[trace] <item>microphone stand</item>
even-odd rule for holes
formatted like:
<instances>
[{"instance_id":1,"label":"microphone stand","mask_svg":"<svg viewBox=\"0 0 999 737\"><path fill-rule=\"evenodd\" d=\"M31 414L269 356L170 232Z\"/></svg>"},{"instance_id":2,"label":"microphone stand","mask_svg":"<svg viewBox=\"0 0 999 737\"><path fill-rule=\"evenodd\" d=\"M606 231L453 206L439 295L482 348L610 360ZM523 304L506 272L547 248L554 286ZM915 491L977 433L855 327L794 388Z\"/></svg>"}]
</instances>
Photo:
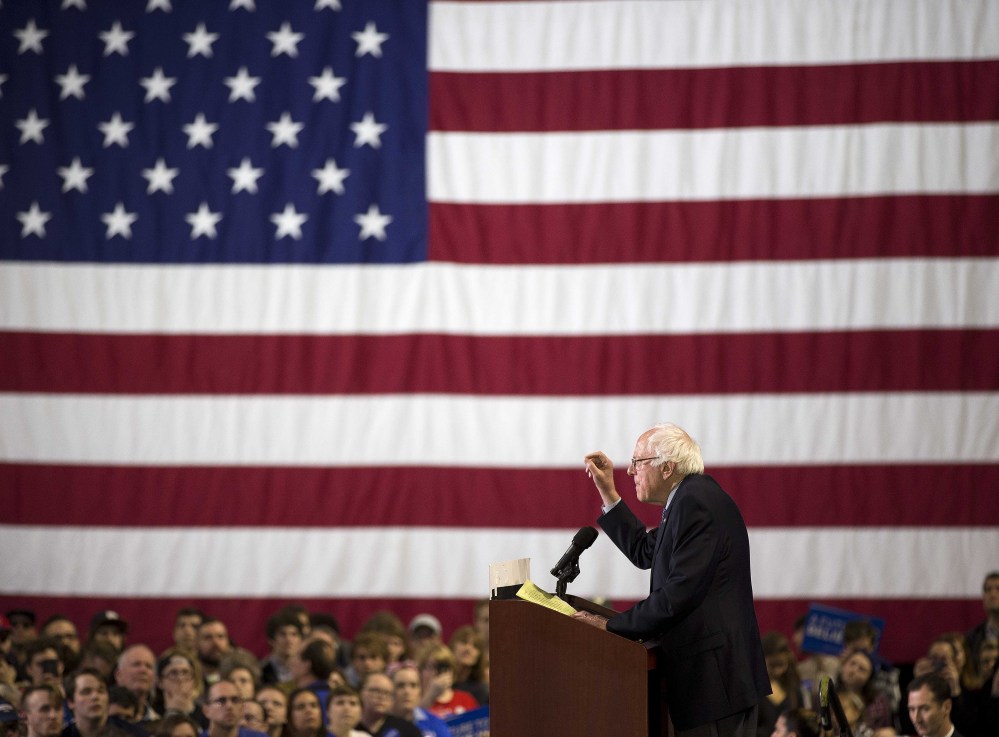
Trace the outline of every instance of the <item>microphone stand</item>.
<instances>
[{"instance_id":1,"label":"microphone stand","mask_svg":"<svg viewBox=\"0 0 999 737\"><path fill-rule=\"evenodd\" d=\"M551 574L557 577L556 590L556 595L565 602L567 584L575 580L580 573L578 558L561 569L552 569Z\"/></svg>"},{"instance_id":2,"label":"microphone stand","mask_svg":"<svg viewBox=\"0 0 999 737\"><path fill-rule=\"evenodd\" d=\"M827 731L832 729L830 718L830 708L838 726L840 737L854 737L844 712L834 684L830 678L824 676L820 681L819 689L820 715L820 727Z\"/></svg>"}]
</instances>

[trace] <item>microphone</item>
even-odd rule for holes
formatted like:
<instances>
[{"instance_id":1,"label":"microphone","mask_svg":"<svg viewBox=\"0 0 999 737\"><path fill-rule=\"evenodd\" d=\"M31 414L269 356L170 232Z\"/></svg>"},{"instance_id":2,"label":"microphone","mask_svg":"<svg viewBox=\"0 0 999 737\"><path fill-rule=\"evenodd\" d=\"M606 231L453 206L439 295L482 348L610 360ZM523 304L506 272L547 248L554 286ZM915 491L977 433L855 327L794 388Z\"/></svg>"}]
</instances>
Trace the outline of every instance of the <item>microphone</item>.
<instances>
[{"instance_id":1,"label":"microphone","mask_svg":"<svg viewBox=\"0 0 999 737\"><path fill-rule=\"evenodd\" d=\"M568 581L574 580L573 569L578 576L578 560L582 552L591 546L598 536L597 532L594 528L587 526L580 529L574 536L570 546L555 566L549 573L557 578L566 578L571 575Z\"/></svg>"},{"instance_id":2,"label":"microphone","mask_svg":"<svg viewBox=\"0 0 999 737\"><path fill-rule=\"evenodd\" d=\"M824 677L820 680L819 691L819 704L820 702L819 716L820 726L822 730L827 731L831 730L832 726L830 716L829 689L831 685L831 681L828 677Z\"/></svg>"}]
</instances>

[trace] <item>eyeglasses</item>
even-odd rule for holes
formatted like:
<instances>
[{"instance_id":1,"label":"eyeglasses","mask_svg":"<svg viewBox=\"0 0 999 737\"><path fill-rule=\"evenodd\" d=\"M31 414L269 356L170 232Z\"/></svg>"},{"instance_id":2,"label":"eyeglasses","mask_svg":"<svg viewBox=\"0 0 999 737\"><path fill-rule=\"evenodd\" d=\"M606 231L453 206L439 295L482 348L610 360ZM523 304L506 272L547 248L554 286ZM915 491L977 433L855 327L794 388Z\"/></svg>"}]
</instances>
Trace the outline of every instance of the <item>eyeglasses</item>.
<instances>
[{"instance_id":1,"label":"eyeglasses","mask_svg":"<svg viewBox=\"0 0 999 737\"><path fill-rule=\"evenodd\" d=\"M243 702L243 698L240 696L222 696L211 700L211 703L219 706L223 706L227 704L239 705Z\"/></svg>"},{"instance_id":2,"label":"eyeglasses","mask_svg":"<svg viewBox=\"0 0 999 737\"><path fill-rule=\"evenodd\" d=\"M393 697L393 692L388 690L373 688L365 688L362 692L375 696L389 698Z\"/></svg>"},{"instance_id":3,"label":"eyeglasses","mask_svg":"<svg viewBox=\"0 0 999 737\"><path fill-rule=\"evenodd\" d=\"M170 680L191 680L194 676L193 671L187 670L169 670L162 673L162 678Z\"/></svg>"},{"instance_id":4,"label":"eyeglasses","mask_svg":"<svg viewBox=\"0 0 999 737\"><path fill-rule=\"evenodd\" d=\"M629 466L637 468L639 463L647 461L659 460L657 456L652 457L636 458L631 458Z\"/></svg>"}]
</instances>

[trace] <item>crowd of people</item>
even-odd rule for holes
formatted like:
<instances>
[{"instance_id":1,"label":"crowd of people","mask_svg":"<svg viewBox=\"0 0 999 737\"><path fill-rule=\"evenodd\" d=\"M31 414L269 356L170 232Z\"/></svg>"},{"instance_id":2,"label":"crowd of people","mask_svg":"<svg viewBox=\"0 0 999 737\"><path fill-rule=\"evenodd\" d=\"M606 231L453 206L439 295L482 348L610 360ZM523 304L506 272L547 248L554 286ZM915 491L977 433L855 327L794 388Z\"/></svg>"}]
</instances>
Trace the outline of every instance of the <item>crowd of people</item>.
<instances>
[{"instance_id":1,"label":"crowd of people","mask_svg":"<svg viewBox=\"0 0 999 737\"><path fill-rule=\"evenodd\" d=\"M448 720L488 705L488 601L476 604L471 624L458 628L445 644L441 623L432 613L417 614L406 626L393 612L378 611L365 622L351 642L345 639L334 616L288 604L268 617L265 628L269 651L262 658L230 641L226 623L194 608L181 608L175 615L171 647L158 654L145 644L128 641L128 623L114 610L95 613L84 639L69 618L55 613L39 625L35 611L14 608L0 617L0 737L359 737L451 737Z\"/></svg>"},{"instance_id":2,"label":"crowd of people","mask_svg":"<svg viewBox=\"0 0 999 737\"><path fill-rule=\"evenodd\" d=\"M767 632L761 637L772 693L759 704L757 737L819 737L822 733L820 687L827 678L826 705L832 693L838 700L851 733L856 737L894 737L898 735L918 735L922 737L999 737L999 570L986 575L981 593L986 619L968 632L945 631L927 643L926 653L913 665L911 678L901 684L901 671L876 653L877 633L864 619L848 622L843 632L843 649L838 656L802 653L804 618L795 623L792 642L778 632Z\"/></svg>"},{"instance_id":3,"label":"crowd of people","mask_svg":"<svg viewBox=\"0 0 999 737\"><path fill-rule=\"evenodd\" d=\"M39 626L34 612L15 608L0 618L0 737L449 737L448 719L489 704L488 602L477 602L470 624L457 629L445 644L440 621L431 614L419 614L406 625L388 610L374 613L348 643L333 616L290 604L270 615L265 628L269 651L262 658L231 643L225 623L191 607L176 613L170 648L157 654L144 644L127 641L128 625L114 610L97 612L84 639L70 619L54 613ZM763 634L763 647L772 693L759 705L757 737L811 737L840 732L839 724L823 725L818 687L827 678L855 737L997 737L999 729L999 572L988 573L983 586L984 621L967 633L947 632L927 643L926 655L914 664L911 679L900 683L900 671L876 654L876 631L862 619L847 624L839 656L803 653L803 619L796 623L791 640L776 631Z\"/></svg>"}]
</instances>

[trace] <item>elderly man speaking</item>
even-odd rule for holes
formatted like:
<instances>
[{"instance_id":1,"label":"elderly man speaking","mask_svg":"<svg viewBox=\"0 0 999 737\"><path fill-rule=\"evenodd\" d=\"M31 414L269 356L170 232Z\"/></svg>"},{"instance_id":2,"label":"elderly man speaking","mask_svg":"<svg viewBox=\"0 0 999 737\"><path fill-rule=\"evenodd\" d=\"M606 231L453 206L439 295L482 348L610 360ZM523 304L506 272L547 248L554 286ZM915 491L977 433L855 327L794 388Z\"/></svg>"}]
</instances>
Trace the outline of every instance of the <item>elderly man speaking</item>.
<instances>
[{"instance_id":1,"label":"elderly man speaking","mask_svg":"<svg viewBox=\"0 0 999 737\"><path fill-rule=\"evenodd\" d=\"M609 620L583 611L573 616L590 624L631 639L659 640L662 652L659 664L671 717L677 737L751 737L756 729L758 700L771 693L753 603L748 532L737 505L704 470L699 445L681 428L672 424L660 424L640 435L626 473L634 478L637 501L664 507L659 527L649 530L624 503L615 487L612 461L602 451L585 456L585 469L594 482L603 504L603 514L597 522L616 545L638 568L651 569L650 596Z\"/></svg>"}]
</instances>

